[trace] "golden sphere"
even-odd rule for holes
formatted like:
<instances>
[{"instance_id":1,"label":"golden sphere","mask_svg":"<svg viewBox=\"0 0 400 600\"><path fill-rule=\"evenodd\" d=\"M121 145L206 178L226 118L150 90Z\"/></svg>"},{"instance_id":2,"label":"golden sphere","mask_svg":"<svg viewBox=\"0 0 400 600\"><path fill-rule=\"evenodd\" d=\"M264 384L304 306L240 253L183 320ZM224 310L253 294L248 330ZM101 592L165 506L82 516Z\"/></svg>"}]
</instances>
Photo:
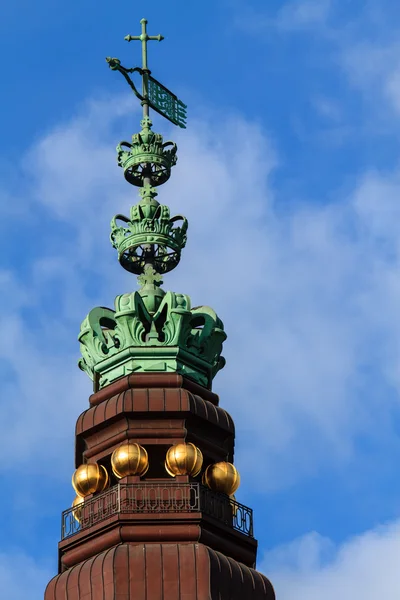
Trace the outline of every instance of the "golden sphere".
<instances>
[{"instance_id":1,"label":"golden sphere","mask_svg":"<svg viewBox=\"0 0 400 600\"><path fill-rule=\"evenodd\" d=\"M204 474L203 483L211 489L217 492L224 493L229 496L233 495L240 485L240 475L234 465L228 462L219 462L208 466Z\"/></svg>"},{"instance_id":2,"label":"golden sphere","mask_svg":"<svg viewBox=\"0 0 400 600\"><path fill-rule=\"evenodd\" d=\"M148 453L145 448L138 444L128 440L115 449L111 457L111 463L113 472L118 479L126 476L133 475L141 476L145 474L149 467Z\"/></svg>"},{"instance_id":3,"label":"golden sphere","mask_svg":"<svg viewBox=\"0 0 400 600\"><path fill-rule=\"evenodd\" d=\"M189 475L195 477L200 473L203 462L203 455L198 447L191 443L183 443L172 446L168 449L166 457L165 466L167 473L174 477L177 475Z\"/></svg>"},{"instance_id":4,"label":"golden sphere","mask_svg":"<svg viewBox=\"0 0 400 600\"><path fill-rule=\"evenodd\" d=\"M108 474L105 467L96 463L86 463L77 468L72 477L72 485L78 496L84 497L90 494L103 491L107 486L109 482Z\"/></svg>"},{"instance_id":5,"label":"golden sphere","mask_svg":"<svg viewBox=\"0 0 400 600\"><path fill-rule=\"evenodd\" d=\"M79 524L81 520L82 507L78 508L84 501L84 497L77 495L74 500L72 504L72 508L76 510L72 510L72 514L75 519Z\"/></svg>"}]
</instances>

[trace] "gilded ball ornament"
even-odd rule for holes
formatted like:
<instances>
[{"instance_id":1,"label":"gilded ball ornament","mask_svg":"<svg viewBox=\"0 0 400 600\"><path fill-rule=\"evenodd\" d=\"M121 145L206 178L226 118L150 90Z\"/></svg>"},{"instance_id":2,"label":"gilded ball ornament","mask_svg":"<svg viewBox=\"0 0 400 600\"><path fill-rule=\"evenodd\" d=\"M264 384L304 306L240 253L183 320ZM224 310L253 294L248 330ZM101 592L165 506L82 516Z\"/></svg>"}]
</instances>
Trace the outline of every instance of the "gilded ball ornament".
<instances>
[{"instance_id":1,"label":"gilded ball ornament","mask_svg":"<svg viewBox=\"0 0 400 600\"><path fill-rule=\"evenodd\" d=\"M198 447L191 443L180 443L169 448L166 455L165 468L168 474L174 477L177 475L189 475L195 477L199 474L203 463L203 455Z\"/></svg>"},{"instance_id":2,"label":"gilded ball ornament","mask_svg":"<svg viewBox=\"0 0 400 600\"><path fill-rule=\"evenodd\" d=\"M78 496L84 497L90 494L103 491L107 486L109 482L108 473L104 466L96 463L86 463L77 468L72 477L72 485Z\"/></svg>"},{"instance_id":3,"label":"gilded ball ornament","mask_svg":"<svg viewBox=\"0 0 400 600\"><path fill-rule=\"evenodd\" d=\"M148 453L145 448L140 445L129 440L130 441L125 442L115 449L111 457L111 463L113 472L118 479L126 476L133 475L141 476L145 474L149 467Z\"/></svg>"},{"instance_id":4,"label":"gilded ball ornament","mask_svg":"<svg viewBox=\"0 0 400 600\"><path fill-rule=\"evenodd\" d=\"M224 493L231 497L236 491L240 484L240 475L234 465L228 462L220 462L209 465L206 470L203 477L203 483L211 489L217 492Z\"/></svg>"},{"instance_id":5,"label":"gilded ball ornament","mask_svg":"<svg viewBox=\"0 0 400 600\"><path fill-rule=\"evenodd\" d=\"M84 497L77 495L74 500L72 504L72 508L75 510L72 510L72 514L75 519L78 523L80 523L82 514L82 506L81 506L84 502Z\"/></svg>"}]
</instances>

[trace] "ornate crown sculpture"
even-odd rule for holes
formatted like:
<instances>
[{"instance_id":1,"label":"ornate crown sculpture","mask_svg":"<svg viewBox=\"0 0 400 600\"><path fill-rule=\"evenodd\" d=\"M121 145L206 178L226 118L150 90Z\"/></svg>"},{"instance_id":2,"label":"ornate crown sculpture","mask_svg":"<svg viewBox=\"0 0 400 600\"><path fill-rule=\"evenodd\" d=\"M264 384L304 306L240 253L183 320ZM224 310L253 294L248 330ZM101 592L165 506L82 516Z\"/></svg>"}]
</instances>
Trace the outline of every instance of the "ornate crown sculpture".
<instances>
[{"instance_id":1,"label":"ornate crown sculpture","mask_svg":"<svg viewBox=\"0 0 400 600\"><path fill-rule=\"evenodd\" d=\"M164 143L162 135L155 133L151 130L152 122L147 116L141 121L142 131L132 136L132 143L124 141L117 146L118 159L118 163L124 170L124 175L127 181L132 184L138 186L143 186L143 176L144 170L151 172L152 185L157 186L166 182L170 178L171 169L176 163L177 159L176 154L177 148L176 144L170 141Z\"/></svg>"},{"instance_id":2,"label":"ornate crown sculpture","mask_svg":"<svg viewBox=\"0 0 400 600\"><path fill-rule=\"evenodd\" d=\"M137 38L142 42L143 68L125 69L118 59L106 59L111 68L121 72L141 101L143 109L142 131L132 136L132 144L121 142L117 148L119 165L124 169L125 178L133 185L140 186L141 201L131 207L130 218L119 214L111 220L111 243L117 250L120 263L126 270L139 275L140 290L119 296L115 299L115 311L107 308L94 308L82 323L79 338L82 357L78 365L93 379L95 391L129 373L169 371L177 372L211 389L212 379L225 363L221 353L226 334L222 322L211 308L204 306L192 308L189 296L161 290L162 275L178 266L182 250L186 244L187 220L181 216L170 217L169 207L159 204L155 187L167 181L176 162L176 145L172 142L163 143L162 136L152 132L149 114L149 106L178 126L185 127L186 107L177 97L151 77L147 65L147 41L153 39L161 41L162 36L147 36L146 21L142 20L142 36L126 36L127 42ZM143 95L139 94L128 73L139 71L143 79Z\"/></svg>"},{"instance_id":3,"label":"ornate crown sculpture","mask_svg":"<svg viewBox=\"0 0 400 600\"><path fill-rule=\"evenodd\" d=\"M225 360L221 355L223 342L226 338L222 322L211 308L206 306L192 308L189 296L172 292L166 292L159 287L161 276L148 264L142 277L143 287L137 292L118 296L115 301L115 311L104 308L94 308L82 323L79 339L81 346L82 357L78 365L96 382L100 388L129 373L163 371L179 372L206 387L210 388L213 377L225 365Z\"/></svg>"},{"instance_id":4,"label":"ornate crown sculpture","mask_svg":"<svg viewBox=\"0 0 400 600\"><path fill-rule=\"evenodd\" d=\"M111 221L111 243L117 250L120 263L126 270L138 274L143 273L144 266L148 263L153 264L159 273L165 273L173 269L178 265L182 250L186 244L188 223L186 218L181 215L170 218L170 211L167 206L159 204L155 199L157 192L151 185L146 185L139 191L142 199L139 203L131 207L130 218L117 214ZM182 225L176 225L179 221Z\"/></svg>"}]
</instances>

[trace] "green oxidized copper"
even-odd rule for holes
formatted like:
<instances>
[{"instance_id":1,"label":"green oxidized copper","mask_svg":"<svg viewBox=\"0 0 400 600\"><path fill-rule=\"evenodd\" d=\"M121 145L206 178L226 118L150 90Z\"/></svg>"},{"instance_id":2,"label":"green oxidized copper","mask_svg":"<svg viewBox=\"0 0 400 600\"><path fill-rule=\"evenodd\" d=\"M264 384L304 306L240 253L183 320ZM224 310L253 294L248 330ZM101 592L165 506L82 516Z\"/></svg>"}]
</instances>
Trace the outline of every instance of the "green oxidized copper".
<instances>
[{"instance_id":1,"label":"green oxidized copper","mask_svg":"<svg viewBox=\"0 0 400 600\"><path fill-rule=\"evenodd\" d=\"M186 243L188 223L185 217L179 215L171 218L169 207L159 204L155 199L157 194L155 188L147 184L139 190L143 200L131 207L130 218L123 215L116 215L111 222L111 242L118 252L118 257L121 265L130 272L138 274L142 273L146 264L152 264L159 273L165 273L175 268L179 263L182 250Z\"/></svg>"},{"instance_id":2,"label":"green oxidized copper","mask_svg":"<svg viewBox=\"0 0 400 600\"><path fill-rule=\"evenodd\" d=\"M137 372L177 372L192 379L209 389L213 378L226 362L221 355L223 342L226 338L222 322L211 308L206 306L192 308L189 296L173 292L164 292L159 286L159 281L152 281L156 272L149 266L146 271L146 281L140 291L118 296L115 301L115 311L102 308L93 309L82 324L79 338L82 355L79 365L93 380L97 379L100 388L125 375Z\"/></svg>"},{"instance_id":3,"label":"green oxidized copper","mask_svg":"<svg viewBox=\"0 0 400 600\"><path fill-rule=\"evenodd\" d=\"M176 161L176 145L172 142L163 142L162 136L152 131L148 108L154 106L149 98L154 91L147 64L147 40L162 40L162 36L147 36L146 21L142 20L142 36L126 36L127 40L139 39L142 43L143 68L125 69L117 59L107 59L111 69L120 71L140 99L143 109L140 133L132 135L132 143L121 142L117 148L119 166L123 168L126 180L133 185L140 186L140 201L131 208L129 217L117 215L111 220L111 243L117 250L120 263L127 271L137 274L140 287L138 291L117 296L114 310L102 307L94 308L82 323L79 338L82 357L78 365L93 379L95 391L128 374L139 372L177 372L210 389L212 380L225 363L221 353L226 334L222 322L209 306L192 307L189 296L173 292L166 292L161 288L162 275L175 268L179 263L182 250L186 244L187 220L182 216L171 217L169 208L156 200L157 194L156 187L166 182ZM168 110L181 111L174 120L160 110L158 112L181 127L186 114L175 95L177 103ZM137 70L142 76L142 94L138 93L128 74Z\"/></svg>"},{"instance_id":4,"label":"green oxidized copper","mask_svg":"<svg viewBox=\"0 0 400 600\"><path fill-rule=\"evenodd\" d=\"M143 170L151 164L151 175L152 185L158 186L164 183L169 179L172 167L176 164L177 160L176 154L177 148L176 144L170 141L164 142L161 134L154 133L151 129L152 123L147 115L141 122L142 132L132 135L132 143L124 141L117 146L118 165L123 168L125 177L129 183L138 186L143 186Z\"/></svg>"},{"instance_id":5,"label":"green oxidized copper","mask_svg":"<svg viewBox=\"0 0 400 600\"><path fill-rule=\"evenodd\" d=\"M174 94L149 74L148 81L148 93L149 103L151 107L174 124L182 128L186 128L186 112L187 106Z\"/></svg>"},{"instance_id":6,"label":"green oxidized copper","mask_svg":"<svg viewBox=\"0 0 400 600\"><path fill-rule=\"evenodd\" d=\"M153 78L147 64L147 42L152 40L157 41L163 41L163 35L151 36L147 35L147 20L142 18L141 22L142 30L140 36L135 36L127 35L124 39L129 42L132 41L141 41L142 47L142 67L128 68L123 67L119 59L115 58L107 57L107 61L111 69L119 71L125 78L135 95L141 100L142 104L146 109L144 114L148 114L148 107L150 107L164 117L176 125L182 128L186 128L186 112L187 106L174 94L160 82ZM142 76L142 93L140 94L129 74L138 73Z\"/></svg>"}]
</instances>

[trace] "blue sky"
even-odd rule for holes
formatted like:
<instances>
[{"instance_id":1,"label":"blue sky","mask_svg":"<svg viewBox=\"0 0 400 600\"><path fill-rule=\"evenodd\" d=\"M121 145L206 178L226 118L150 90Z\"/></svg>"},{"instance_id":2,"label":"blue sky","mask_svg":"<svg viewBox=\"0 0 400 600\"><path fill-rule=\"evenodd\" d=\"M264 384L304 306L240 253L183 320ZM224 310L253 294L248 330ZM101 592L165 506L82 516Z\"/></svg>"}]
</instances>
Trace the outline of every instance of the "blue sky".
<instances>
[{"instance_id":1,"label":"blue sky","mask_svg":"<svg viewBox=\"0 0 400 600\"><path fill-rule=\"evenodd\" d=\"M108 70L104 56L118 56L126 66L140 63L140 47L123 41L125 34L138 34L140 18L148 18L150 34L164 34L165 40L148 48L153 74L189 104L188 130L180 131L155 117L155 129L178 142L179 161L169 182L160 191L160 200L189 218L189 239L180 267L166 278L164 287L190 294L196 304L211 304L226 324L226 366L213 385L237 426L236 462L243 477L238 499L254 508L259 548L259 566L274 582L279 598L315 599L398 598L400 587L396 558L400 552L399 412L400 196L399 146L400 120L400 9L390 1L329 0L288 2L241 1L149 3L144 11L127 2L114 7L103 1L58 3L22 1L1 6L0 36L3 64L0 122L0 242L2 246L0 272L2 412L0 441L3 515L0 542L0 586L11 600L41 598L48 579L56 572L60 514L72 502L73 432L76 418L86 407L91 384L76 365L79 354L77 339L80 323L94 305L112 306L115 295L135 289L137 283L120 269L108 240L110 218L136 201L136 191L125 183L115 160L115 145L138 130L139 110L120 76ZM14 577L17 563L24 566L26 578Z\"/></svg>"}]
</instances>

